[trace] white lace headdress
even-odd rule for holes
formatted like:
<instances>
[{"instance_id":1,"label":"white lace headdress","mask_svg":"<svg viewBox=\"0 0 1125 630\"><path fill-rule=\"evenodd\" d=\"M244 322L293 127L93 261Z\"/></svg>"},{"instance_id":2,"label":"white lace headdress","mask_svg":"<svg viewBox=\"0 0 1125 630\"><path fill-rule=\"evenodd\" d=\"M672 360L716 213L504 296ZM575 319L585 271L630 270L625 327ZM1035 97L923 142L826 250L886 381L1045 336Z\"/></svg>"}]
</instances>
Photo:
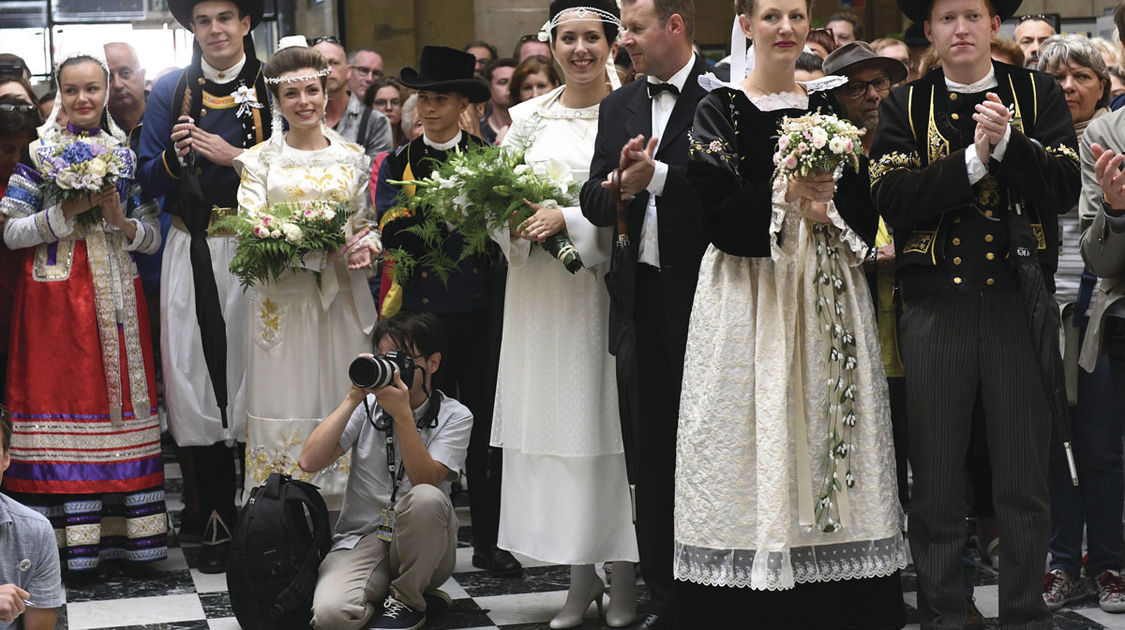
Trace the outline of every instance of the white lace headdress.
<instances>
[{"instance_id":1,"label":"white lace headdress","mask_svg":"<svg viewBox=\"0 0 1125 630\"><path fill-rule=\"evenodd\" d=\"M278 99L271 94L270 98L271 108L271 128L270 147L280 149L284 140L284 118L278 107ZM288 77L264 77L264 81L268 84L280 84L324 77L330 73L330 68L325 67L312 74ZM284 36L279 40L277 49L275 53L290 47L308 47L308 42L303 35ZM325 122L327 103L327 94L321 114L321 129L325 136L340 142L345 141L338 133L328 128Z\"/></svg>"},{"instance_id":2,"label":"white lace headdress","mask_svg":"<svg viewBox=\"0 0 1125 630\"><path fill-rule=\"evenodd\" d=\"M96 49L76 49L58 58L53 74L56 86L61 85L59 78L61 68L68 62L76 59L87 58L97 62L105 73L106 81L105 97L102 106L110 135L122 143L126 143L126 135L117 124L108 109L110 90L109 82L110 76L110 70L104 56L104 50L100 46ZM43 125L38 128L39 137L48 143L55 143L61 130L58 124L58 116L63 107L61 94L55 100L51 112Z\"/></svg>"},{"instance_id":3,"label":"white lace headdress","mask_svg":"<svg viewBox=\"0 0 1125 630\"><path fill-rule=\"evenodd\" d=\"M553 45L553 38L552 34L559 25L577 21L598 21L614 25L618 30L618 39L614 42L610 42L611 48L613 43L620 40L621 21L619 17L608 11L595 7L582 6L564 9L543 24L537 35L539 41ZM611 54L606 60L606 70L611 88L615 90L622 86L614 63L614 59Z\"/></svg>"},{"instance_id":4,"label":"white lace headdress","mask_svg":"<svg viewBox=\"0 0 1125 630\"><path fill-rule=\"evenodd\" d=\"M755 51L753 42L748 42L740 24L739 15L736 14L733 21L731 36L730 83L738 83L751 74L755 66ZM835 75L828 75L824 77L803 83L810 91L823 91L833 89L848 82L848 78ZM806 43L802 52L813 54L812 50Z\"/></svg>"},{"instance_id":5,"label":"white lace headdress","mask_svg":"<svg viewBox=\"0 0 1125 630\"><path fill-rule=\"evenodd\" d=\"M278 99L270 96L270 141L279 146L285 136L285 127L284 120L281 116L281 111L278 107ZM288 83L326 77L332 71L326 67L311 74L304 74L299 77L264 77L267 83L273 84ZM278 49L275 54L292 47L308 47L308 41L304 35L288 35L278 40ZM322 131L327 131L327 127L324 123L324 118L328 105L327 95L324 96L324 108L321 112L321 123Z\"/></svg>"}]
</instances>

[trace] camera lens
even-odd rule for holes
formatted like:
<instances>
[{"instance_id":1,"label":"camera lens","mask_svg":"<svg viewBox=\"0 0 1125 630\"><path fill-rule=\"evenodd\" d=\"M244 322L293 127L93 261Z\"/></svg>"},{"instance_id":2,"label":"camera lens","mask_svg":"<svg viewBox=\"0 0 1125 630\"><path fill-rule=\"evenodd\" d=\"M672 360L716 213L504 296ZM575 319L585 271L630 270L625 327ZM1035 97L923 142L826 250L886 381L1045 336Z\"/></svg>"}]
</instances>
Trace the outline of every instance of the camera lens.
<instances>
[{"instance_id":1,"label":"camera lens","mask_svg":"<svg viewBox=\"0 0 1125 630\"><path fill-rule=\"evenodd\" d=\"M360 388L377 389L392 384L394 380L395 364L386 358L379 355L379 357L356 357L349 366L349 377L353 384Z\"/></svg>"}]
</instances>

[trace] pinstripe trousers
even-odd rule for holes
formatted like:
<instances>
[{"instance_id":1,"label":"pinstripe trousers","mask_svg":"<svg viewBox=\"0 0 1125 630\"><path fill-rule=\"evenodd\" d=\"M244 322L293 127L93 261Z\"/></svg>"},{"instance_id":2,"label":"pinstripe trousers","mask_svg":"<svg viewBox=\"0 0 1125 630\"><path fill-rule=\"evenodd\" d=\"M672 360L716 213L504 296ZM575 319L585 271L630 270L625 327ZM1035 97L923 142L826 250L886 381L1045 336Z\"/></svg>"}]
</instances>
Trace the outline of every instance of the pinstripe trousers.
<instances>
[{"instance_id":1,"label":"pinstripe trousers","mask_svg":"<svg viewBox=\"0 0 1125 630\"><path fill-rule=\"evenodd\" d=\"M899 324L907 386L910 458L914 479L909 520L909 541L918 576L918 602L922 629L964 628L967 611L961 550L965 540L964 473L974 402L979 391L984 410L987 441L992 463L993 495L1000 535L1000 627L1050 630L1054 625L1042 599L1042 584L1050 525L1047 473L1050 418L1021 295L1017 292L975 293L956 292L925 297L907 305Z\"/></svg>"}]
</instances>

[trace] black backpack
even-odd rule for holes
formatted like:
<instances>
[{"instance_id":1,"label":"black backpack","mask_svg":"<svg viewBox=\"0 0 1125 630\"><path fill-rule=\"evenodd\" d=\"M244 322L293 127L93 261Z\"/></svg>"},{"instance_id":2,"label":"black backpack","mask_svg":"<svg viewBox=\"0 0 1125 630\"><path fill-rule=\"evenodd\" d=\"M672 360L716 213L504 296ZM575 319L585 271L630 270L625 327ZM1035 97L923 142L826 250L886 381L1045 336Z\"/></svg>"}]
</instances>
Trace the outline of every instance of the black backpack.
<instances>
[{"instance_id":1,"label":"black backpack","mask_svg":"<svg viewBox=\"0 0 1125 630\"><path fill-rule=\"evenodd\" d=\"M317 580L319 564L330 548L328 509L316 486L275 472L270 474L265 484L252 490L248 501L239 514L232 538L227 576L231 607L241 627L247 630L309 628L313 595Z\"/></svg>"}]
</instances>

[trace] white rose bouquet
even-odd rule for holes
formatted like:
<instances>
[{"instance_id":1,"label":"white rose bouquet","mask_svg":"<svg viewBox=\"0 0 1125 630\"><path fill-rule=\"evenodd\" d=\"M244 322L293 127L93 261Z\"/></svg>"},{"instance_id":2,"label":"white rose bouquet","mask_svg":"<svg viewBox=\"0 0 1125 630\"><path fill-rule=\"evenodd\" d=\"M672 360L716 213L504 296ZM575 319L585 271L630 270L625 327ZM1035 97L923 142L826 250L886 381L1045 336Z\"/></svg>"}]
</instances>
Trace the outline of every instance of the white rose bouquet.
<instances>
[{"instance_id":1,"label":"white rose bouquet","mask_svg":"<svg viewBox=\"0 0 1125 630\"><path fill-rule=\"evenodd\" d=\"M347 242L345 227L349 218L346 204L318 200L275 204L261 211L224 217L211 225L210 232L233 232L238 240L230 267L245 289L254 284L275 283L284 272L299 268L306 255L313 253L332 254Z\"/></svg>"},{"instance_id":2,"label":"white rose bouquet","mask_svg":"<svg viewBox=\"0 0 1125 630\"><path fill-rule=\"evenodd\" d=\"M807 176L822 173L837 173L849 161L858 170L862 149L860 138L863 132L847 121L830 114L815 113L795 118L783 118L776 152L772 158L776 168L775 177Z\"/></svg>"},{"instance_id":3,"label":"white rose bouquet","mask_svg":"<svg viewBox=\"0 0 1125 630\"><path fill-rule=\"evenodd\" d=\"M575 204L580 183L574 182L567 167L555 162L526 164L523 152L506 147L482 145L471 147L462 152L454 152L425 179L391 183L416 186L416 194L400 196L400 204L412 214L422 211L423 221L407 230L421 237L427 249L419 257L398 247L387 252L395 259L396 282L407 283L418 263L435 272L444 280L457 264L445 253L443 245L448 233L441 226L448 224L459 232L465 241L460 258L487 253L493 233L507 225L518 225L535 212L525 204L525 200L549 207ZM583 267L578 251L563 230L538 244L574 274Z\"/></svg>"},{"instance_id":4,"label":"white rose bouquet","mask_svg":"<svg viewBox=\"0 0 1125 630\"><path fill-rule=\"evenodd\" d=\"M116 185L123 179L132 177L134 164L131 152L126 147L107 148L96 142L76 140L65 144L41 146L37 151L42 179L40 190L46 195L60 202L83 197L102 190L108 186ZM100 212L96 207L77 215L81 225L94 225L102 220Z\"/></svg>"}]
</instances>

